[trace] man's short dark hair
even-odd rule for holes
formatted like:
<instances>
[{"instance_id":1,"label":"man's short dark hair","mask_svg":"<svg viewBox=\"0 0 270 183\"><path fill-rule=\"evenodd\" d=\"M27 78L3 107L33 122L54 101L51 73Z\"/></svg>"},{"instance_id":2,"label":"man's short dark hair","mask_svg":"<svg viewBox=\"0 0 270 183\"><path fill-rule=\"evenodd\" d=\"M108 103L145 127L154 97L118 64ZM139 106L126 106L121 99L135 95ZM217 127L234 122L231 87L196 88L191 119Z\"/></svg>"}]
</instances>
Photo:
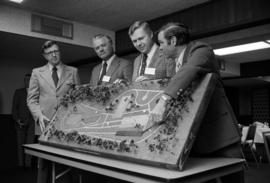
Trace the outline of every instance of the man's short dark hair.
<instances>
[{"instance_id":1,"label":"man's short dark hair","mask_svg":"<svg viewBox=\"0 0 270 183\"><path fill-rule=\"evenodd\" d=\"M188 27L182 23L173 23L171 22L161 27L158 32L164 31L164 36L166 40L171 40L172 37L176 37L177 41L177 45L181 45L186 44L190 41L190 36Z\"/></svg>"},{"instance_id":2,"label":"man's short dark hair","mask_svg":"<svg viewBox=\"0 0 270 183\"><path fill-rule=\"evenodd\" d=\"M113 43L112 39L109 35L103 34L98 34L94 36L93 39L103 38L103 37L107 38L110 44L113 45Z\"/></svg>"},{"instance_id":3,"label":"man's short dark hair","mask_svg":"<svg viewBox=\"0 0 270 183\"><path fill-rule=\"evenodd\" d=\"M143 27L144 30L149 33L152 33L152 31L149 24L147 22L143 21L138 21L134 22L129 28L129 29L128 33L130 37L135 31L136 30L139 28Z\"/></svg>"},{"instance_id":4,"label":"man's short dark hair","mask_svg":"<svg viewBox=\"0 0 270 183\"><path fill-rule=\"evenodd\" d=\"M53 45L57 45L58 46L56 41L49 40L45 42L42 46L42 52L43 54L45 50L53 46Z\"/></svg>"}]
</instances>

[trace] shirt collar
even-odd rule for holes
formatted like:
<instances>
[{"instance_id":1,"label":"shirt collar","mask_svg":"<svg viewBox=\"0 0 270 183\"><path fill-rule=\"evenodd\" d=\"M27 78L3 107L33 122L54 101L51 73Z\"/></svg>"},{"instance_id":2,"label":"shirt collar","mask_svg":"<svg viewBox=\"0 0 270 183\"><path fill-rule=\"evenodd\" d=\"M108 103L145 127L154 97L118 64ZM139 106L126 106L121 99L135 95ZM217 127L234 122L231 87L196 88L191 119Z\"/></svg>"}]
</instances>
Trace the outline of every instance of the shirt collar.
<instances>
[{"instance_id":1,"label":"shirt collar","mask_svg":"<svg viewBox=\"0 0 270 183\"><path fill-rule=\"evenodd\" d=\"M61 70L62 68L62 64L59 64L56 66L57 70ZM51 72L54 66L49 63L48 64L50 70Z\"/></svg>"}]
</instances>

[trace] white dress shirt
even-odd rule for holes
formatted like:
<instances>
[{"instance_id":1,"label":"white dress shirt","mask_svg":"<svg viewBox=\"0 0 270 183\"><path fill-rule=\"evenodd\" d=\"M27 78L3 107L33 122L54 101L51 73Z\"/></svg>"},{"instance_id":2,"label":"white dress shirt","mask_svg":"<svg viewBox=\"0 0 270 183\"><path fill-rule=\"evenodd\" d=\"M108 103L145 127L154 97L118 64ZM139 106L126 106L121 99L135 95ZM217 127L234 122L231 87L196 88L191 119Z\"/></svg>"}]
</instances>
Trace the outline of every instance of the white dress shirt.
<instances>
[{"instance_id":1,"label":"white dress shirt","mask_svg":"<svg viewBox=\"0 0 270 183\"><path fill-rule=\"evenodd\" d=\"M176 69L175 67L176 74L178 72L183 63L183 59L186 48L186 47L185 45L181 52L178 58L177 57L175 61L176 65Z\"/></svg>"},{"instance_id":2,"label":"white dress shirt","mask_svg":"<svg viewBox=\"0 0 270 183\"><path fill-rule=\"evenodd\" d=\"M153 44L153 45L149 53L147 54L146 67L148 67L156 50L158 47L158 45L157 44Z\"/></svg>"}]
</instances>

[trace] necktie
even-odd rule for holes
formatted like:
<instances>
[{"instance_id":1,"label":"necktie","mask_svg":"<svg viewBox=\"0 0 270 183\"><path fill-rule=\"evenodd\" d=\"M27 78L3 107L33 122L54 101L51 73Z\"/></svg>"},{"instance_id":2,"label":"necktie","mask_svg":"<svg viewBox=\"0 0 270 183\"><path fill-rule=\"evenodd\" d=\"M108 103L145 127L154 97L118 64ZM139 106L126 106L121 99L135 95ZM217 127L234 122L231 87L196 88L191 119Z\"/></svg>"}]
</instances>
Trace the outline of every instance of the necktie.
<instances>
[{"instance_id":1,"label":"necktie","mask_svg":"<svg viewBox=\"0 0 270 183\"><path fill-rule=\"evenodd\" d=\"M54 66L52 70L52 77L55 85L56 87L59 79L57 73L57 68Z\"/></svg>"},{"instance_id":2,"label":"necktie","mask_svg":"<svg viewBox=\"0 0 270 183\"><path fill-rule=\"evenodd\" d=\"M144 75L145 71L147 56L147 54L143 54L142 57L141 68L140 72L140 76L143 75Z\"/></svg>"},{"instance_id":3,"label":"necktie","mask_svg":"<svg viewBox=\"0 0 270 183\"><path fill-rule=\"evenodd\" d=\"M98 84L99 86L102 82L102 79L104 75L106 75L107 64L105 61L102 66L102 72L99 79Z\"/></svg>"}]
</instances>

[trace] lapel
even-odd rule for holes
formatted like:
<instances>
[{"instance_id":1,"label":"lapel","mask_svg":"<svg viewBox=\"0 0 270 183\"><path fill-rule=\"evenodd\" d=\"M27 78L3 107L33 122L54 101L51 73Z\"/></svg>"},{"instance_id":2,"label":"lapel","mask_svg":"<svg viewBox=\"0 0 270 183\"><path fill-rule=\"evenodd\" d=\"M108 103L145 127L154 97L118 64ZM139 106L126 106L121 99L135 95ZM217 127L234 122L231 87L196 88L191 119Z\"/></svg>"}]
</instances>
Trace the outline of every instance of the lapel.
<instances>
[{"instance_id":1,"label":"lapel","mask_svg":"<svg viewBox=\"0 0 270 183\"><path fill-rule=\"evenodd\" d=\"M72 74L71 70L65 65L63 63L62 67L62 71L61 76L59 80L57 85L57 89L66 81L66 77L67 79L71 73Z\"/></svg>"},{"instance_id":2,"label":"lapel","mask_svg":"<svg viewBox=\"0 0 270 183\"><path fill-rule=\"evenodd\" d=\"M134 66L134 68L136 72L136 76L133 78L137 79L135 78L139 77L140 70L140 66L143 55L141 54L140 54L135 61Z\"/></svg>"},{"instance_id":3,"label":"lapel","mask_svg":"<svg viewBox=\"0 0 270 183\"><path fill-rule=\"evenodd\" d=\"M102 68L102 64L103 63L99 64L95 67L93 71L94 73L92 75L93 79L92 80L93 83L91 83L95 86L97 86L97 84L99 80L100 73Z\"/></svg>"},{"instance_id":4,"label":"lapel","mask_svg":"<svg viewBox=\"0 0 270 183\"><path fill-rule=\"evenodd\" d=\"M52 78L50 69L49 68L48 64L40 68L39 72L41 77L46 81L53 90L55 90L55 87L54 82Z\"/></svg>"},{"instance_id":5,"label":"lapel","mask_svg":"<svg viewBox=\"0 0 270 183\"><path fill-rule=\"evenodd\" d=\"M112 61L110 66L107 72L106 71L106 75L112 77L113 74L119 66L120 62L119 58L116 56L115 57Z\"/></svg>"}]
</instances>

